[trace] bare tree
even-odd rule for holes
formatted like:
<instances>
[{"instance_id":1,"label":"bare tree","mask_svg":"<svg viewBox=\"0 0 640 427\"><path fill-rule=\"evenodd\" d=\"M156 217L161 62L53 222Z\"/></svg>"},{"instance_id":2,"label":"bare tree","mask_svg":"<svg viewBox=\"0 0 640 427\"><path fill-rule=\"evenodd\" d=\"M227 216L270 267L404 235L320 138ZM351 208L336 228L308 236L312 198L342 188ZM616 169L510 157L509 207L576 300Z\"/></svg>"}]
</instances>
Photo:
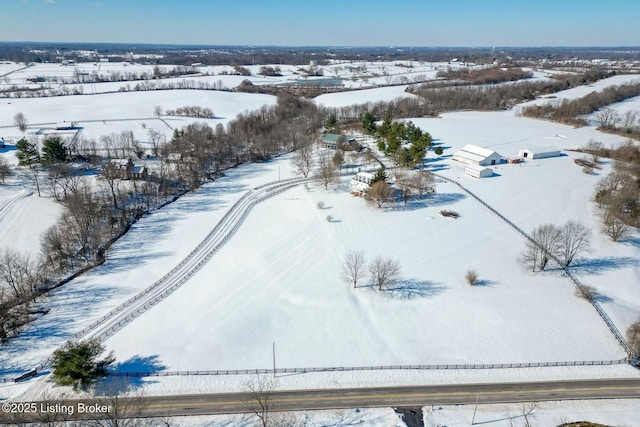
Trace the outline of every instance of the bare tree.
<instances>
[{"instance_id":1,"label":"bare tree","mask_svg":"<svg viewBox=\"0 0 640 427\"><path fill-rule=\"evenodd\" d=\"M306 178L308 177L311 170L313 166L313 156L312 149L310 145L306 145L299 148L295 153L292 159L292 163L296 168L296 172Z\"/></svg>"},{"instance_id":2,"label":"bare tree","mask_svg":"<svg viewBox=\"0 0 640 427\"><path fill-rule=\"evenodd\" d=\"M415 189L421 199L425 193L426 194L431 193L435 191L434 180L435 182L434 175L426 171L420 170L413 173L411 177L411 186Z\"/></svg>"},{"instance_id":3,"label":"bare tree","mask_svg":"<svg viewBox=\"0 0 640 427\"><path fill-rule=\"evenodd\" d=\"M2 157L0 157L0 183L4 183L6 178L10 173L11 169L9 165L6 160Z\"/></svg>"},{"instance_id":4,"label":"bare tree","mask_svg":"<svg viewBox=\"0 0 640 427\"><path fill-rule=\"evenodd\" d=\"M319 166L316 172L316 175L324 185L325 189L328 189L328 186L336 180L336 173L335 166L330 157L328 152L323 152L319 158Z\"/></svg>"},{"instance_id":5,"label":"bare tree","mask_svg":"<svg viewBox=\"0 0 640 427\"><path fill-rule=\"evenodd\" d=\"M640 318L633 323L629 327L626 332L626 337L629 348L629 356L637 363L640 356Z\"/></svg>"},{"instance_id":6,"label":"bare tree","mask_svg":"<svg viewBox=\"0 0 640 427\"><path fill-rule=\"evenodd\" d=\"M99 385L99 391L101 395L94 397L96 404L110 408L100 419L88 420L85 422L88 426L95 427L149 427L159 425L158 420L143 418L145 411L149 405L145 400L145 396L137 391L133 396L123 396L130 392L131 384L127 378L116 377L114 378L109 378Z\"/></svg>"},{"instance_id":7,"label":"bare tree","mask_svg":"<svg viewBox=\"0 0 640 427\"><path fill-rule=\"evenodd\" d=\"M584 224L574 221L568 221L563 227L561 231L559 257L565 266L569 266L573 261L575 257L581 253L588 251L590 247L590 231Z\"/></svg>"},{"instance_id":8,"label":"bare tree","mask_svg":"<svg viewBox=\"0 0 640 427\"><path fill-rule=\"evenodd\" d=\"M151 143L152 149L152 153L154 157L157 157L160 151L160 147L165 143L165 135L162 133L153 129L149 129L148 134Z\"/></svg>"},{"instance_id":9,"label":"bare tree","mask_svg":"<svg viewBox=\"0 0 640 427\"><path fill-rule=\"evenodd\" d=\"M599 163L600 158L600 152L603 150L604 146L602 142L593 140L594 139L590 139L584 147L584 150L591 154L594 163Z\"/></svg>"},{"instance_id":10,"label":"bare tree","mask_svg":"<svg viewBox=\"0 0 640 427\"><path fill-rule=\"evenodd\" d=\"M412 177L405 173L398 172L396 175L396 185L400 191L400 193L404 203L406 204L411 197L414 188L412 184Z\"/></svg>"},{"instance_id":11,"label":"bare tree","mask_svg":"<svg viewBox=\"0 0 640 427\"><path fill-rule=\"evenodd\" d=\"M380 291L399 279L401 272L400 265L398 261L388 257L385 258L381 257L376 257L369 265L369 272L375 284Z\"/></svg>"},{"instance_id":12,"label":"bare tree","mask_svg":"<svg viewBox=\"0 0 640 427\"><path fill-rule=\"evenodd\" d=\"M616 111L610 108L604 108L596 113L595 117L600 126L604 128L610 128L614 127L619 123L620 119Z\"/></svg>"},{"instance_id":13,"label":"bare tree","mask_svg":"<svg viewBox=\"0 0 640 427\"><path fill-rule=\"evenodd\" d=\"M524 403L521 410L521 415L523 418L523 427L533 427L533 421L535 418L535 412L537 409L537 402L533 402L530 404Z\"/></svg>"},{"instance_id":14,"label":"bare tree","mask_svg":"<svg viewBox=\"0 0 640 427\"><path fill-rule=\"evenodd\" d=\"M531 240L527 239L526 244L526 248L522 256L522 260L525 265L531 266L532 271L543 270L558 251L560 247L561 237L561 230L552 224L545 224L534 229L531 236Z\"/></svg>"},{"instance_id":15,"label":"bare tree","mask_svg":"<svg viewBox=\"0 0 640 427\"><path fill-rule=\"evenodd\" d=\"M28 122L25 115L20 112L14 115L14 123L16 127L18 127L19 130L24 133L27 130L28 126Z\"/></svg>"},{"instance_id":16,"label":"bare tree","mask_svg":"<svg viewBox=\"0 0 640 427\"><path fill-rule=\"evenodd\" d=\"M629 228L625 223L619 216L615 214L614 209L610 204L609 206L605 206L602 212L602 228L603 232L609 236L613 242L616 242L623 238L628 234Z\"/></svg>"},{"instance_id":17,"label":"bare tree","mask_svg":"<svg viewBox=\"0 0 640 427\"><path fill-rule=\"evenodd\" d=\"M359 281L362 281L366 275L366 263L364 253L360 251L351 250L346 254L343 261L342 274L342 278L346 281L353 284L353 287L356 288Z\"/></svg>"},{"instance_id":18,"label":"bare tree","mask_svg":"<svg viewBox=\"0 0 640 427\"><path fill-rule=\"evenodd\" d=\"M266 376L258 376L253 380L245 384L247 391L245 405L248 411L257 417L261 426L263 427L267 427L271 425L271 416L273 411L272 402L272 394L276 386L276 381L273 377Z\"/></svg>"},{"instance_id":19,"label":"bare tree","mask_svg":"<svg viewBox=\"0 0 640 427\"><path fill-rule=\"evenodd\" d=\"M372 184L370 188L366 193L365 198L368 202L375 205L376 207L381 208L392 200L393 190L389 184L384 181L379 181Z\"/></svg>"}]
</instances>

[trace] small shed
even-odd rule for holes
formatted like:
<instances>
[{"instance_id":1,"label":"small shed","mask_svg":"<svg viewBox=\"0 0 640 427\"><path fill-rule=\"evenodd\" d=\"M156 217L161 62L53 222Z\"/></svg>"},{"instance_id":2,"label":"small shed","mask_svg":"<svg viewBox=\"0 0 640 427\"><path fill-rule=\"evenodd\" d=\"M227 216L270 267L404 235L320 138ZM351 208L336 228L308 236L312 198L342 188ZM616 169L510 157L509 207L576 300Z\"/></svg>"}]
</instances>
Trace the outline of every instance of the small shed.
<instances>
[{"instance_id":1,"label":"small shed","mask_svg":"<svg viewBox=\"0 0 640 427\"><path fill-rule=\"evenodd\" d=\"M465 165L464 172L466 174L476 178L480 178L489 177L493 175L493 171L491 168L472 164L467 164L469 165Z\"/></svg>"},{"instance_id":2,"label":"small shed","mask_svg":"<svg viewBox=\"0 0 640 427\"><path fill-rule=\"evenodd\" d=\"M522 159L539 159L553 157L557 157L561 155L561 150L555 147L532 147L519 150L519 157Z\"/></svg>"}]
</instances>

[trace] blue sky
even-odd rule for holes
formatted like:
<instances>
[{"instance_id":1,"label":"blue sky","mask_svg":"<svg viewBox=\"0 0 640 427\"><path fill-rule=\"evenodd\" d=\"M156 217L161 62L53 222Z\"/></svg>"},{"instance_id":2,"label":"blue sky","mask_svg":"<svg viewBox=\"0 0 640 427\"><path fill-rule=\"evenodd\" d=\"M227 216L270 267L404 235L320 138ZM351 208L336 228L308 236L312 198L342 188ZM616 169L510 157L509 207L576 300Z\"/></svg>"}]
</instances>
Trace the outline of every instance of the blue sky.
<instances>
[{"instance_id":1,"label":"blue sky","mask_svg":"<svg viewBox=\"0 0 640 427\"><path fill-rule=\"evenodd\" d=\"M291 46L314 45L354 46L640 46L640 0L384 0L325 0L319 1L297 0L0 0L0 41L105 42L195 44L284 45Z\"/></svg>"}]
</instances>

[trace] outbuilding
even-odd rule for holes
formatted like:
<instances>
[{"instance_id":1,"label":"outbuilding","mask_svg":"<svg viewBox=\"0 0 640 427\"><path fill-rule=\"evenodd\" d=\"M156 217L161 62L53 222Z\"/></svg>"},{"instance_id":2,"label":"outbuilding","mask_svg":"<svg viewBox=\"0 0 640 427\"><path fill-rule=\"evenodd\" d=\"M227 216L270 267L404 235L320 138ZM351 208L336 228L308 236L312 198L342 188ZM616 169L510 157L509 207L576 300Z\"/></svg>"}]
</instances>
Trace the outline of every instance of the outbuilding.
<instances>
[{"instance_id":1,"label":"outbuilding","mask_svg":"<svg viewBox=\"0 0 640 427\"><path fill-rule=\"evenodd\" d=\"M484 166L500 164L502 160L502 156L495 151L469 144L467 144L460 150L453 154L453 160L466 164Z\"/></svg>"},{"instance_id":2,"label":"outbuilding","mask_svg":"<svg viewBox=\"0 0 640 427\"><path fill-rule=\"evenodd\" d=\"M480 178L489 177L493 175L493 170L490 168L471 164L467 164L464 169L464 173L471 176L476 178Z\"/></svg>"},{"instance_id":3,"label":"outbuilding","mask_svg":"<svg viewBox=\"0 0 640 427\"><path fill-rule=\"evenodd\" d=\"M522 159L539 159L553 157L557 157L561 155L561 150L555 147L532 147L519 150L519 157Z\"/></svg>"}]
</instances>

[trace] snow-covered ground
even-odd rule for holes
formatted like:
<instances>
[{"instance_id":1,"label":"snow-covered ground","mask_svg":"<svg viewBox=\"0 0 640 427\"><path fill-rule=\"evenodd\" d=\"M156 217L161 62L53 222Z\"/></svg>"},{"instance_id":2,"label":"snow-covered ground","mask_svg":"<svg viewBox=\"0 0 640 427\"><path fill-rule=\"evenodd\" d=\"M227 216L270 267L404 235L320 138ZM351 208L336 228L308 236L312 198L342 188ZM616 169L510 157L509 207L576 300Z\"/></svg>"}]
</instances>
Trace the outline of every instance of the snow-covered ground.
<instances>
[{"instance_id":1,"label":"snow-covered ground","mask_svg":"<svg viewBox=\"0 0 640 427\"><path fill-rule=\"evenodd\" d=\"M121 370L203 370L271 368L275 342L277 367L316 367L406 364L499 363L620 359L625 355L591 305L576 297L571 284L561 273L529 274L517 262L525 241L518 233L453 184L439 182L435 197L384 210L373 209L347 193L347 180L326 190L316 185L293 189L257 205L234 237L190 281L106 341L107 349L115 351ZM564 157L495 166L495 177L479 180L466 176L449 155L467 143L488 147L507 157L530 145L554 145L565 150L582 146L591 138L615 145L623 139L588 127L576 129L563 125L517 117L514 111L490 113L448 113L437 119L413 119L416 124L433 135L446 152L441 158L428 153L427 168L459 181L527 232L542 223L579 219L593 229L593 251L578 262L574 270L584 283L594 286L606 297L602 304L621 331L640 314L640 247L637 236L614 245L599 233L591 199L595 182L609 171L607 163L596 175L586 175L571 160L580 154L565 151ZM33 367L76 332L149 285L177 264L203 239L235 201L256 185L292 175L290 156L268 162L244 166L228 172L227 176L142 219L111 249L106 263L55 291L46 305L52 310L0 351L0 377L11 377ZM0 100L0 115L9 126L14 113L23 112L31 122L61 122L133 117L151 117L156 104L167 110L190 104L211 108L218 118L210 124L225 123L240 112L276 102L273 96L206 91L164 91L51 98ZM279 379L279 388L340 387L377 385L617 377L638 376L635 370L625 365L608 367L519 369L472 371L386 371L296 375ZM404 277L395 290L379 292L370 287L352 288L340 278L341 259L351 249L364 251L368 259L385 254L400 260ZM35 212L48 210L19 186L0 186L0 207L7 205L13 214L0 218L0 238L33 243L36 238L20 232L26 223L43 225L47 220ZM248 378L240 376L149 377L139 384L146 394L239 390ZM406 96L399 87L323 95L317 102L331 107ZM85 133L94 138L121 128L106 123L86 124ZM21 394L33 381L18 385L0 385L0 399ZM479 271L483 286L469 287L463 278L470 267ZM437 212L451 208L462 215L456 220L442 218ZM159 123L145 120L144 130ZM620 84L615 77L607 84Z\"/></svg>"},{"instance_id":2,"label":"snow-covered ground","mask_svg":"<svg viewBox=\"0 0 640 427\"><path fill-rule=\"evenodd\" d=\"M100 136L127 130L133 131L136 137L143 141L149 140L148 132L151 128L166 134L167 138L171 138L172 128L181 128L195 121L205 121L214 128L219 122L224 125L241 113L258 109L265 105L274 105L277 99L271 95L192 90L173 90L169 91L133 92L39 98L0 99L0 126L13 126L13 117L20 112L26 116L29 123L55 123L47 126L67 126L72 122L83 128L82 137L97 140ZM215 115L214 119L201 119L181 117L165 117L166 124L154 118L154 108L159 105L164 111L186 106L198 106L212 109ZM0 128L0 137L15 139L23 136L16 127ZM29 131L37 131L40 127L35 125ZM107 120L126 120L113 122Z\"/></svg>"},{"instance_id":3,"label":"snow-covered ground","mask_svg":"<svg viewBox=\"0 0 640 427\"><path fill-rule=\"evenodd\" d=\"M523 404L502 404L484 405L433 406L423 407L425 427L484 425L495 427L518 427L527 425L523 413L532 412L528 417L528 425L539 426L555 426L571 422L587 421L609 425L634 427L640 425L640 401L636 399L628 400L573 401L551 402L538 402L534 407L531 403Z\"/></svg>"},{"instance_id":4,"label":"snow-covered ground","mask_svg":"<svg viewBox=\"0 0 640 427\"><path fill-rule=\"evenodd\" d=\"M313 99L317 104L322 105L339 108L356 104L374 103L384 101L391 101L401 97L414 97L415 95L405 92L407 85L393 86L379 88L356 90L358 91L348 91L322 95Z\"/></svg>"}]
</instances>

